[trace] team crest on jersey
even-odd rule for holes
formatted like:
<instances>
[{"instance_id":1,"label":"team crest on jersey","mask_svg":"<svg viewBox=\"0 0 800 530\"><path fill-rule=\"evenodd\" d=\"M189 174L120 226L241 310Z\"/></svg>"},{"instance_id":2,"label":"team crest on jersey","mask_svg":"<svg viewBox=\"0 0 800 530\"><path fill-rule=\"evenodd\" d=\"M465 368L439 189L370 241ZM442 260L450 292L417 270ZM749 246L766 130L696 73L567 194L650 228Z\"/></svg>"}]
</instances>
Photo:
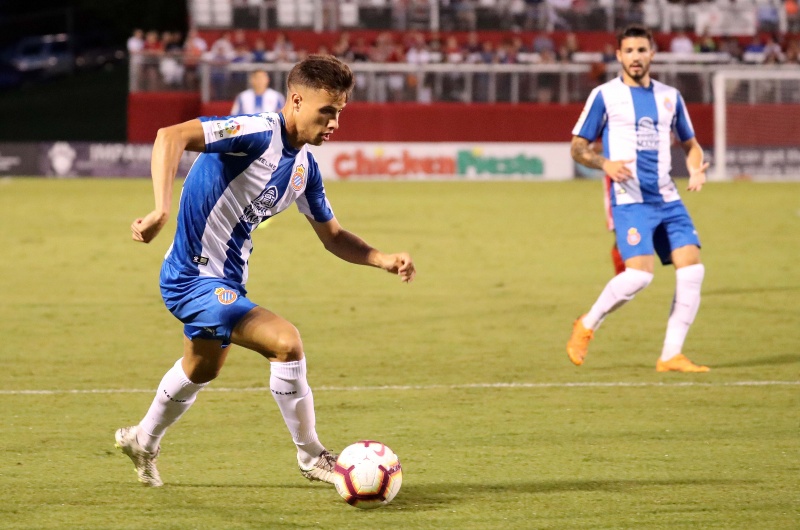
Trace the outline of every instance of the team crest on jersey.
<instances>
[{"instance_id":1,"label":"team crest on jersey","mask_svg":"<svg viewBox=\"0 0 800 530\"><path fill-rule=\"evenodd\" d=\"M269 212L269 209L275 205L278 199L278 191L276 186L269 186L254 200L245 208L240 220L253 224L259 223Z\"/></svg>"},{"instance_id":2,"label":"team crest on jersey","mask_svg":"<svg viewBox=\"0 0 800 530\"><path fill-rule=\"evenodd\" d=\"M674 107L673 103L669 97L665 97L663 103L664 107L667 111L672 112L674 108Z\"/></svg>"},{"instance_id":3,"label":"team crest on jersey","mask_svg":"<svg viewBox=\"0 0 800 530\"><path fill-rule=\"evenodd\" d=\"M219 303L225 305L229 305L236 301L239 295L234 291L229 289L225 289L219 286L214 292L217 296Z\"/></svg>"},{"instance_id":4,"label":"team crest on jersey","mask_svg":"<svg viewBox=\"0 0 800 530\"><path fill-rule=\"evenodd\" d=\"M627 233L627 243L632 246L637 245L641 240L641 235L635 227L630 227Z\"/></svg>"},{"instance_id":5,"label":"team crest on jersey","mask_svg":"<svg viewBox=\"0 0 800 530\"><path fill-rule=\"evenodd\" d=\"M291 184L292 188L296 191L300 191L303 187L305 182L305 170L303 165L299 165L295 170L291 178Z\"/></svg>"}]
</instances>

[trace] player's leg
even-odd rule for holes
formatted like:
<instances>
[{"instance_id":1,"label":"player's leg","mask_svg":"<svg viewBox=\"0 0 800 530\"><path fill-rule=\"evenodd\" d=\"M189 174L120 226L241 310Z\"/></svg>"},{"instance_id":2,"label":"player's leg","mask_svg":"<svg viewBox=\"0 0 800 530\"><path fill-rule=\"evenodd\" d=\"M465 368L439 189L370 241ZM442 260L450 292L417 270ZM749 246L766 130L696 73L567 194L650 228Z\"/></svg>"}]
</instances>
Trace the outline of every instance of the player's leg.
<instances>
[{"instance_id":1,"label":"player's leg","mask_svg":"<svg viewBox=\"0 0 800 530\"><path fill-rule=\"evenodd\" d=\"M115 434L116 444L133 460L140 481L147 485L157 487L163 484L156 466L158 456L160 452L160 443L167 429L179 420L195 401L198 393L216 376L224 363L229 347L222 347L222 341L198 338L191 340L184 337L184 355L163 376L149 409L138 425L119 429Z\"/></svg>"},{"instance_id":2,"label":"player's leg","mask_svg":"<svg viewBox=\"0 0 800 530\"><path fill-rule=\"evenodd\" d=\"M301 337L297 329L288 321L262 307L256 307L241 319L234 329L231 338L233 343L258 352L270 360L270 388L298 451L297 456L299 466L303 475L311 480L331 482L336 456L326 450L319 440L315 427L315 415L313 394L308 384L306 374L306 364Z\"/></svg>"},{"instance_id":3,"label":"player's leg","mask_svg":"<svg viewBox=\"0 0 800 530\"><path fill-rule=\"evenodd\" d=\"M161 486L162 482L155 465L160 451L160 442L168 428L172 425L191 407L200 391L217 376L225 361L229 349L231 328L256 305L245 297L246 292L241 285L216 279L195 277L191 278L181 277L166 261L162 268L161 285L163 297L169 310L184 323L184 348L182 357L163 376L151 405L139 424L118 429L115 435L116 444L134 463L140 481L151 486Z\"/></svg>"},{"instance_id":4,"label":"player's leg","mask_svg":"<svg viewBox=\"0 0 800 530\"><path fill-rule=\"evenodd\" d=\"M682 201L676 201L666 205L663 210L664 216L662 224L654 234L654 246L664 264L674 263L676 270L676 288L670 312L662 354L656 364L657 371L702 372L709 371L708 367L694 364L682 354L685 338L696 316L700 303L701 289L705 271L700 258L700 242L695 227Z\"/></svg>"},{"instance_id":5,"label":"player's leg","mask_svg":"<svg viewBox=\"0 0 800 530\"><path fill-rule=\"evenodd\" d=\"M633 298L637 293L649 285L653 277L654 261L652 239L653 221L649 215L647 205L636 204L613 208L617 245L625 261L625 270L609 281L589 311L574 322L572 334L567 344L567 352L570 359L576 365L582 364L588 351L588 345L595 331L609 314L618 309Z\"/></svg>"}]
</instances>

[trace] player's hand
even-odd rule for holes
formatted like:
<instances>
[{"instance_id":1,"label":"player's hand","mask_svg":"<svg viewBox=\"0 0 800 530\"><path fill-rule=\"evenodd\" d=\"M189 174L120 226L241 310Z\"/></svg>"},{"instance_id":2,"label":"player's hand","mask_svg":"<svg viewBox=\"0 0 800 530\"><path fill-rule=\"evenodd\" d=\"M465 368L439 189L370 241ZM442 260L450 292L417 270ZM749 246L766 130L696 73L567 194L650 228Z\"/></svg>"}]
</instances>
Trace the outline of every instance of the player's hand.
<instances>
[{"instance_id":1,"label":"player's hand","mask_svg":"<svg viewBox=\"0 0 800 530\"><path fill-rule=\"evenodd\" d=\"M168 215L154 210L148 214L143 218L136 218L131 225L132 240L141 242L148 243L155 238L166 223L168 219Z\"/></svg>"},{"instance_id":2,"label":"player's hand","mask_svg":"<svg viewBox=\"0 0 800 530\"><path fill-rule=\"evenodd\" d=\"M706 175L705 173L710 164L706 162L699 168L695 169L689 168L690 177L688 187L687 186L688 191L700 191L706 181Z\"/></svg>"},{"instance_id":3,"label":"player's hand","mask_svg":"<svg viewBox=\"0 0 800 530\"><path fill-rule=\"evenodd\" d=\"M382 268L388 272L400 276L402 281L407 283L412 282L416 274L415 266L411 257L408 253L386 254Z\"/></svg>"},{"instance_id":4,"label":"player's hand","mask_svg":"<svg viewBox=\"0 0 800 530\"><path fill-rule=\"evenodd\" d=\"M603 164L602 170L615 182L623 182L632 178L633 175L630 169L627 165L635 161L631 159L629 160L618 160L616 161L606 160Z\"/></svg>"}]
</instances>

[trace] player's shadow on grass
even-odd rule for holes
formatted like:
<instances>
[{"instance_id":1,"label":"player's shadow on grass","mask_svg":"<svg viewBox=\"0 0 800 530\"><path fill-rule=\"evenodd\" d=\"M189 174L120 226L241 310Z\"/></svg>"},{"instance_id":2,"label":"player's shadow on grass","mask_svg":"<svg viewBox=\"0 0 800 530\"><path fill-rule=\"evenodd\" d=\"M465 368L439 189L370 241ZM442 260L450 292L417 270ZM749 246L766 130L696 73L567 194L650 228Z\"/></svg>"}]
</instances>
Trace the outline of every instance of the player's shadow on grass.
<instances>
[{"instance_id":1,"label":"player's shadow on grass","mask_svg":"<svg viewBox=\"0 0 800 530\"><path fill-rule=\"evenodd\" d=\"M800 291L800 286L795 285L791 286L777 286L761 287L739 288L723 288L703 290L703 297L722 295L753 294L772 292Z\"/></svg>"},{"instance_id":2,"label":"player's shadow on grass","mask_svg":"<svg viewBox=\"0 0 800 530\"><path fill-rule=\"evenodd\" d=\"M706 479L645 480L594 480L532 481L486 484L441 483L429 484L403 484L401 491L390 506L397 509L418 510L430 510L439 508L444 505L459 504L474 501L473 497L483 497L487 495L511 496L525 494L544 494L568 492L635 492L642 489L656 487L669 487L706 485L719 486L759 482L738 480Z\"/></svg>"},{"instance_id":3,"label":"player's shadow on grass","mask_svg":"<svg viewBox=\"0 0 800 530\"><path fill-rule=\"evenodd\" d=\"M793 364L800 362L800 353L791 354L790 353L760 357L735 362L721 363L714 363L712 367L727 368L748 367Z\"/></svg>"}]
</instances>

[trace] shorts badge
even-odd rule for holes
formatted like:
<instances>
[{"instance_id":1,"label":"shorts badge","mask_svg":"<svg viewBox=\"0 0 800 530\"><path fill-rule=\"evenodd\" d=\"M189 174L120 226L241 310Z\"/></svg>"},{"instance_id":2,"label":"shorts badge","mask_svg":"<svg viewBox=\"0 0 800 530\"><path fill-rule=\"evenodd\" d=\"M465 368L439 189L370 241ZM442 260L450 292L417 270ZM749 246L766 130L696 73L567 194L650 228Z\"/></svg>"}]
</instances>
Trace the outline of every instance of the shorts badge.
<instances>
[{"instance_id":1,"label":"shorts badge","mask_svg":"<svg viewBox=\"0 0 800 530\"><path fill-rule=\"evenodd\" d=\"M232 290L226 289L219 287L214 292L217 296L220 303L224 305L229 305L237 300L238 296L236 292Z\"/></svg>"},{"instance_id":2,"label":"shorts badge","mask_svg":"<svg viewBox=\"0 0 800 530\"><path fill-rule=\"evenodd\" d=\"M627 243L632 246L637 245L641 240L641 236L637 229L633 227L630 227L627 233Z\"/></svg>"}]
</instances>

